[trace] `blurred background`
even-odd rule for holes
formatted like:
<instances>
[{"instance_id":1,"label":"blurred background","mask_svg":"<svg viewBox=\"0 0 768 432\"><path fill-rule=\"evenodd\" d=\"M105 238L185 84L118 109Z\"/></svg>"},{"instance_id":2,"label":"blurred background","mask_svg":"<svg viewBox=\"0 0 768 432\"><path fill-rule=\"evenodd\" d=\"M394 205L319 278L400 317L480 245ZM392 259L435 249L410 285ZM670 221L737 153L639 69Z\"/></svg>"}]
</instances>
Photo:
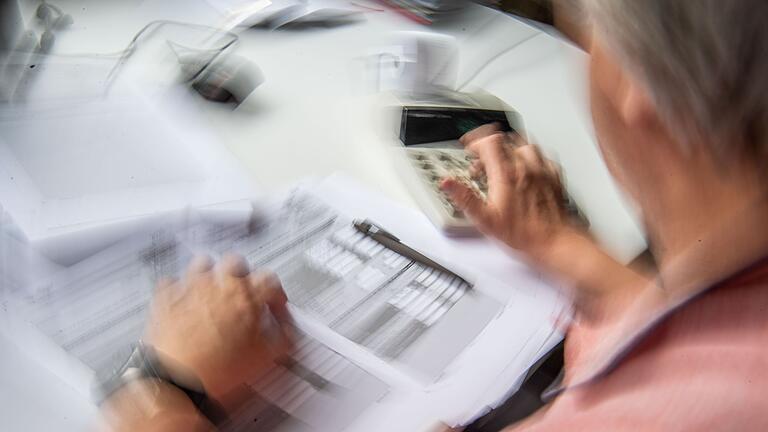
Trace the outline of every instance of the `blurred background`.
<instances>
[{"instance_id":1,"label":"blurred background","mask_svg":"<svg viewBox=\"0 0 768 432\"><path fill-rule=\"evenodd\" d=\"M94 333L120 309L95 309L92 316L75 307L50 311L81 278L123 275L111 265L115 246L140 237L167 227L188 227L190 208L250 223L258 219L258 208L298 184L318 186L332 176L336 188L360 191L338 200L362 218L373 212L397 225L399 236L456 263L473 254L467 271L504 281L520 281L514 293L494 297L502 310L511 304L541 312L520 334L504 362L488 368L488 381L477 380L475 405L463 408L456 424L468 421L518 386L529 367L561 339L551 318L564 308L552 289L534 291L530 286L545 283L514 256L483 239L435 188L435 179L447 174L466 175L467 163L457 140L462 133L492 120L533 140L563 168L571 207L612 255L626 263L647 247L636 215L609 176L595 145L586 93L586 54L579 46L580 14L575 2L523 0L484 1L436 0L123 0L0 0L0 299L3 303L0 407L10 430L81 430L93 427L97 410L89 396L72 391L72 380L94 378L44 337L78 327ZM147 308L153 284L135 285L130 277L119 282L140 312ZM357 420L408 412L407 398L396 398ZM448 405L412 420L414 425L447 418ZM357 430L353 419L314 430ZM457 372L456 383L470 383L477 366ZM371 404L385 392L380 382L371 378ZM476 316L464 316L479 332L487 324ZM146 258L133 276L150 274ZM492 389L492 373L509 374ZM120 337L134 336L142 321ZM61 370L81 372L63 379ZM36 329L21 332L34 320Z\"/></svg>"}]
</instances>

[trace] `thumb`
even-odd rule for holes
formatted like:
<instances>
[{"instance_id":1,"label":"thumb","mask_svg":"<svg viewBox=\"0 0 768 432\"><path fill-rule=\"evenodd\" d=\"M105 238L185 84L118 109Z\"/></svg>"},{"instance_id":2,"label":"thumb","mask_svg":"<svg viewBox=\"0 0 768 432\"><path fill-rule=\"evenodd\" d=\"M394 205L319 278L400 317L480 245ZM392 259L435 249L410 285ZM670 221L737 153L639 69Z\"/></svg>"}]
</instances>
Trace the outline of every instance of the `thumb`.
<instances>
[{"instance_id":1,"label":"thumb","mask_svg":"<svg viewBox=\"0 0 768 432\"><path fill-rule=\"evenodd\" d=\"M250 274L250 280L252 288L256 290L257 299L266 305L278 321L283 322L291 322L290 313L287 308L286 304L288 300L281 283L278 277L274 273L266 271Z\"/></svg>"},{"instance_id":2,"label":"thumb","mask_svg":"<svg viewBox=\"0 0 768 432\"><path fill-rule=\"evenodd\" d=\"M470 187L464 183L453 178L448 178L443 180L440 186L441 190L447 194L449 198L458 209L462 211L481 229L489 226L490 221L484 200Z\"/></svg>"},{"instance_id":3,"label":"thumb","mask_svg":"<svg viewBox=\"0 0 768 432\"><path fill-rule=\"evenodd\" d=\"M285 340L288 343L294 339L293 330L293 320L287 306L287 297L282 287L280 280L274 273L268 272L261 272L250 276L252 285L259 291L259 297L261 302L266 305L272 318L276 321Z\"/></svg>"}]
</instances>

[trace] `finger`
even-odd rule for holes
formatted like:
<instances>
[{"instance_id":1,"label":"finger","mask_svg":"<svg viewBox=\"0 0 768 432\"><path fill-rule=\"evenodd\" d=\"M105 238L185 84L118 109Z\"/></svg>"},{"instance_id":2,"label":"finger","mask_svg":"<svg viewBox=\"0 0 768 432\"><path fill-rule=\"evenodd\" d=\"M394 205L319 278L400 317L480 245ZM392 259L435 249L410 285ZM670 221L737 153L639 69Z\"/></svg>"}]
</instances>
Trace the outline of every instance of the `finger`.
<instances>
[{"instance_id":1,"label":"finger","mask_svg":"<svg viewBox=\"0 0 768 432\"><path fill-rule=\"evenodd\" d=\"M207 293L211 290L209 289L213 284L212 272L215 262L207 255L200 254L194 256L187 267L187 270L182 283L178 284L174 287L174 294L178 300L188 293Z\"/></svg>"},{"instance_id":2,"label":"finger","mask_svg":"<svg viewBox=\"0 0 768 432\"><path fill-rule=\"evenodd\" d=\"M519 149L520 156L525 162L525 168L527 177L530 183L535 183L535 187L549 192L552 197L564 197L564 192L560 166L551 160L544 157L539 147L534 145L528 145Z\"/></svg>"},{"instance_id":3,"label":"finger","mask_svg":"<svg viewBox=\"0 0 768 432\"><path fill-rule=\"evenodd\" d=\"M194 256L188 267L185 277L185 282L177 287L177 296L181 297L182 294L191 290L198 293L206 293L210 290L208 288L213 285L213 281L211 272L214 267L214 261L208 256L203 254Z\"/></svg>"},{"instance_id":4,"label":"finger","mask_svg":"<svg viewBox=\"0 0 768 432\"><path fill-rule=\"evenodd\" d=\"M545 192L546 196L545 207L543 210L547 216L547 220L552 224L558 224L562 223L564 214L562 202L557 191L551 188L547 188Z\"/></svg>"},{"instance_id":5,"label":"finger","mask_svg":"<svg viewBox=\"0 0 768 432\"><path fill-rule=\"evenodd\" d=\"M514 151L515 155L521 159L526 164L527 174L539 176L545 173L545 165L543 156L537 146L528 144L517 148Z\"/></svg>"},{"instance_id":6,"label":"finger","mask_svg":"<svg viewBox=\"0 0 768 432\"><path fill-rule=\"evenodd\" d=\"M545 160L545 168L546 176L549 180L556 199L558 203L563 203L565 200L565 187L563 181L561 168L558 164L551 160Z\"/></svg>"},{"instance_id":7,"label":"finger","mask_svg":"<svg viewBox=\"0 0 768 432\"><path fill-rule=\"evenodd\" d=\"M244 278L250 274L250 269L246 260L240 255L228 253L223 257L219 263L219 269L222 274L236 278Z\"/></svg>"},{"instance_id":8,"label":"finger","mask_svg":"<svg viewBox=\"0 0 768 432\"><path fill-rule=\"evenodd\" d=\"M485 175L485 170L483 165L481 161L479 160L474 160L470 166L469 173L472 178L479 178Z\"/></svg>"},{"instance_id":9,"label":"finger","mask_svg":"<svg viewBox=\"0 0 768 432\"><path fill-rule=\"evenodd\" d=\"M513 131L506 133L510 143L510 145L514 148L520 147L531 144L525 138L517 132Z\"/></svg>"},{"instance_id":10,"label":"finger","mask_svg":"<svg viewBox=\"0 0 768 432\"><path fill-rule=\"evenodd\" d=\"M515 177L515 172L513 167L504 148L505 144L505 136L502 134L497 134L487 137L475 142L471 145L476 152L480 161L484 166L487 179L489 199L496 204L500 204L504 202L511 192L511 180Z\"/></svg>"},{"instance_id":11,"label":"finger","mask_svg":"<svg viewBox=\"0 0 768 432\"><path fill-rule=\"evenodd\" d=\"M524 218L537 218L541 195L541 190L535 186L536 182L529 179L525 181L527 186L523 189L518 189L517 193L521 197L519 201L523 204L520 210L520 216Z\"/></svg>"},{"instance_id":12,"label":"finger","mask_svg":"<svg viewBox=\"0 0 768 432\"><path fill-rule=\"evenodd\" d=\"M249 276L251 283L251 287L256 291L257 303L257 307L265 307L269 314L263 314L263 321L266 327L262 329L267 335L271 335L270 339L279 347L285 351L295 340L294 333L293 320L288 309L287 304L288 299L283 289L279 279L273 272L262 272ZM272 319L265 319L269 317L264 315L268 315Z\"/></svg>"},{"instance_id":13,"label":"finger","mask_svg":"<svg viewBox=\"0 0 768 432\"><path fill-rule=\"evenodd\" d=\"M267 305L270 311L279 323L284 324L293 322L287 306L288 299L283 289L279 279L273 272L260 272L250 276L251 286L256 292L257 298Z\"/></svg>"},{"instance_id":14,"label":"finger","mask_svg":"<svg viewBox=\"0 0 768 432\"><path fill-rule=\"evenodd\" d=\"M559 184L562 185L562 167L557 163L549 159L545 160L545 170L550 178L556 179Z\"/></svg>"},{"instance_id":15,"label":"finger","mask_svg":"<svg viewBox=\"0 0 768 432\"><path fill-rule=\"evenodd\" d=\"M511 155L511 164L513 168L514 175L512 179L514 186L515 190L518 191L525 190L528 186L530 175L527 167L527 163L513 151Z\"/></svg>"},{"instance_id":16,"label":"finger","mask_svg":"<svg viewBox=\"0 0 768 432\"><path fill-rule=\"evenodd\" d=\"M213 269L214 265L214 261L208 256L203 254L198 254L200 255L195 255L188 266L187 273L190 277L197 274L205 273Z\"/></svg>"},{"instance_id":17,"label":"finger","mask_svg":"<svg viewBox=\"0 0 768 432\"><path fill-rule=\"evenodd\" d=\"M176 279L172 277L165 276L160 278L158 282L157 281L156 291L164 291L178 281Z\"/></svg>"},{"instance_id":18,"label":"finger","mask_svg":"<svg viewBox=\"0 0 768 432\"><path fill-rule=\"evenodd\" d=\"M243 257L235 254L227 254L216 264L215 275L215 284L217 288L204 295L210 296L208 301L217 301L235 304L242 301L249 305L255 301L249 287L250 283L247 277L249 273L249 269L247 263Z\"/></svg>"},{"instance_id":19,"label":"finger","mask_svg":"<svg viewBox=\"0 0 768 432\"><path fill-rule=\"evenodd\" d=\"M522 147L530 147L530 151L532 151L536 159L542 166L546 164L547 159L543 154L541 150L541 147L535 144L527 144Z\"/></svg>"},{"instance_id":20,"label":"finger","mask_svg":"<svg viewBox=\"0 0 768 432\"><path fill-rule=\"evenodd\" d=\"M517 177L516 185L518 189L524 189L530 187L534 184L538 187L541 180L548 176L546 163L547 159L544 158L537 146L528 144L514 149L515 160L518 162L517 167Z\"/></svg>"},{"instance_id":21,"label":"finger","mask_svg":"<svg viewBox=\"0 0 768 432\"><path fill-rule=\"evenodd\" d=\"M459 138L459 141L462 145L467 146L472 142L485 137L496 133L501 130L501 124L497 122L492 123L483 125L476 128L466 133Z\"/></svg>"},{"instance_id":22,"label":"finger","mask_svg":"<svg viewBox=\"0 0 768 432\"><path fill-rule=\"evenodd\" d=\"M447 194L449 198L458 209L462 211L482 230L490 227L490 219L485 202L476 194L474 190L460 181L452 178L449 178L442 181L440 188Z\"/></svg>"},{"instance_id":23,"label":"finger","mask_svg":"<svg viewBox=\"0 0 768 432\"><path fill-rule=\"evenodd\" d=\"M560 178L562 170L561 166L557 163L550 159L546 159L544 163L544 167L546 172L549 177L556 178Z\"/></svg>"}]
</instances>

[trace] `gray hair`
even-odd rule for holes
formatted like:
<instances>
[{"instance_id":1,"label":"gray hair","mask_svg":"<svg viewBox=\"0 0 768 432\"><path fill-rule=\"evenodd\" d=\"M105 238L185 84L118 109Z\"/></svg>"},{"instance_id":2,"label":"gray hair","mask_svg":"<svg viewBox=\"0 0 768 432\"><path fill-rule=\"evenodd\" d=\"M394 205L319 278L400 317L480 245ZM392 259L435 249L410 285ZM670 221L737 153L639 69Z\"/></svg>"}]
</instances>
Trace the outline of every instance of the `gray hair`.
<instances>
[{"instance_id":1,"label":"gray hair","mask_svg":"<svg viewBox=\"0 0 768 432\"><path fill-rule=\"evenodd\" d=\"M698 141L711 145L715 155L722 158L754 157L761 167L768 163L768 0L584 0L586 11L605 43L623 63L645 86L666 125L685 146Z\"/></svg>"}]
</instances>

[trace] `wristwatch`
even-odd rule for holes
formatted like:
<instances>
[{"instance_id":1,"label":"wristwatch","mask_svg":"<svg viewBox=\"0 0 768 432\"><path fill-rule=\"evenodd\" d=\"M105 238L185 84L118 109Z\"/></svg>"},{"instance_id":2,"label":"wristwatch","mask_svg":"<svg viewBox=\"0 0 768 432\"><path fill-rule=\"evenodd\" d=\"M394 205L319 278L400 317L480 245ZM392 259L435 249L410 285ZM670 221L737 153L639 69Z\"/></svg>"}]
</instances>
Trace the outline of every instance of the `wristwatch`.
<instances>
[{"instance_id":1,"label":"wristwatch","mask_svg":"<svg viewBox=\"0 0 768 432\"><path fill-rule=\"evenodd\" d=\"M132 381L149 378L162 381L184 392L203 415L214 425L221 425L227 418L226 412L220 404L208 396L203 387L199 385L194 388L174 380L172 373L164 367L157 354L151 346L140 341L133 345L131 352L124 364L108 376L101 379L97 378L94 390L94 398L99 405L119 389Z\"/></svg>"}]
</instances>

